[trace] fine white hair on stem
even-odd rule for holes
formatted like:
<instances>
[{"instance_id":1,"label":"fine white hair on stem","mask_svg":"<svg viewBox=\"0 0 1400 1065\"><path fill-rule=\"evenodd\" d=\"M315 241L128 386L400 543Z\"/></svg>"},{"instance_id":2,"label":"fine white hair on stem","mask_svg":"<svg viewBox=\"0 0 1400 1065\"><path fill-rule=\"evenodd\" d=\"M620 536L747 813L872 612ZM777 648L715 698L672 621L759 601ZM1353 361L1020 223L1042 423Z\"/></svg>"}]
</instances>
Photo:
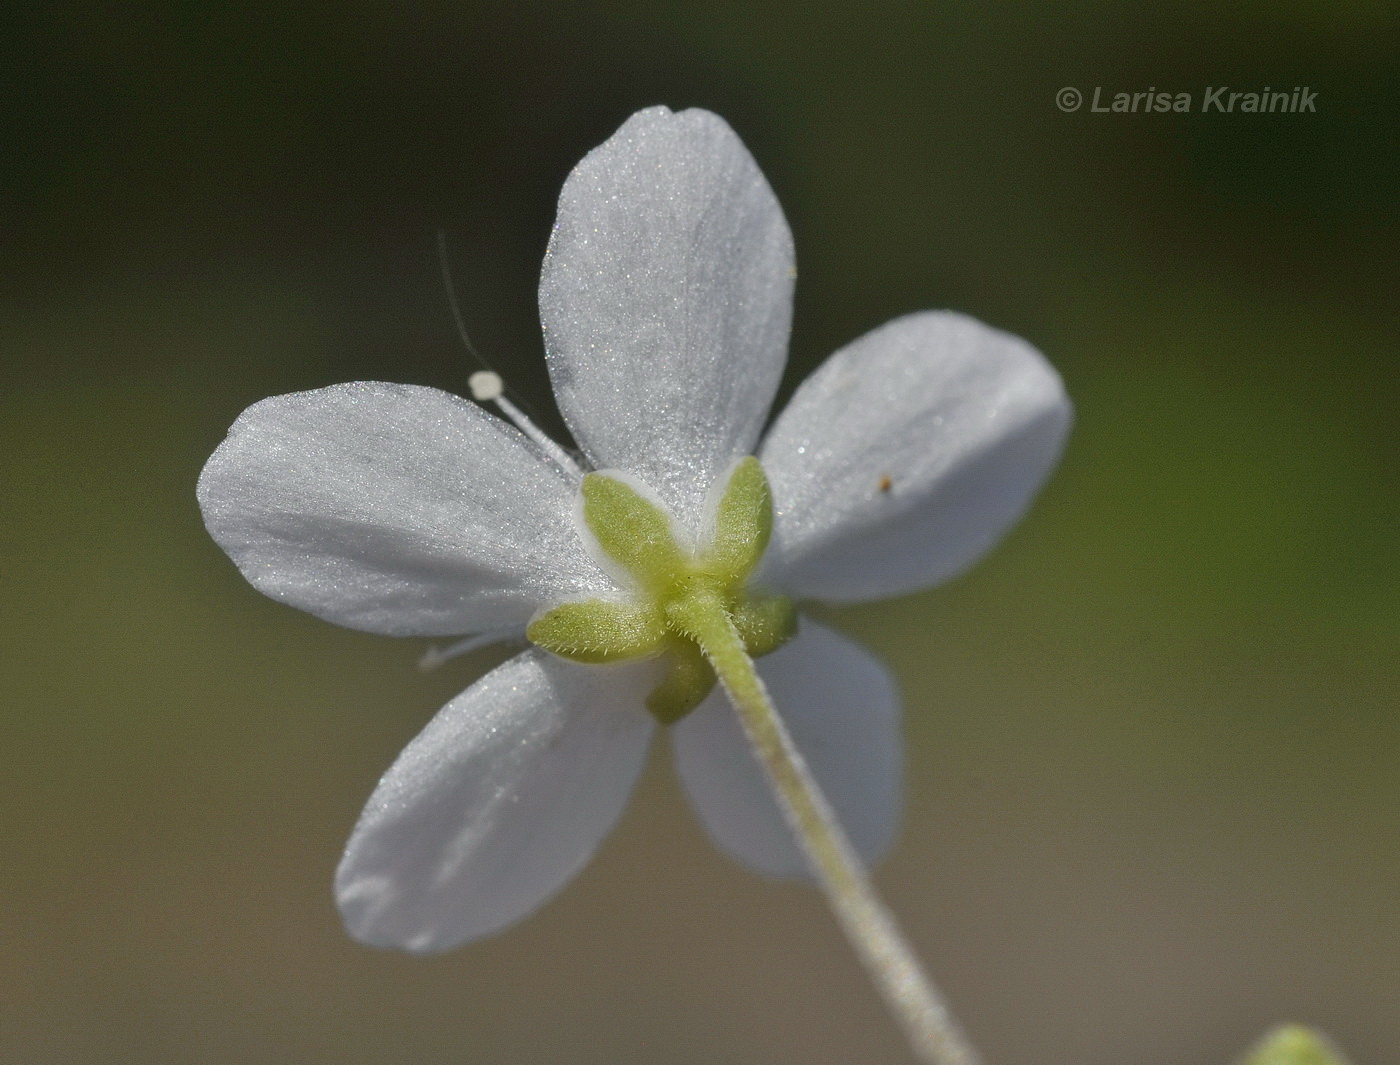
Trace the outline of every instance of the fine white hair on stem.
<instances>
[{"instance_id":1,"label":"fine white hair on stem","mask_svg":"<svg viewBox=\"0 0 1400 1065\"><path fill-rule=\"evenodd\" d=\"M792 738L734 625L718 600L697 598L681 606L677 614L714 668L791 829L802 848L836 918L908 1040L911 1049L924 1065L979 1065L980 1060L873 887L857 853Z\"/></svg>"}]
</instances>

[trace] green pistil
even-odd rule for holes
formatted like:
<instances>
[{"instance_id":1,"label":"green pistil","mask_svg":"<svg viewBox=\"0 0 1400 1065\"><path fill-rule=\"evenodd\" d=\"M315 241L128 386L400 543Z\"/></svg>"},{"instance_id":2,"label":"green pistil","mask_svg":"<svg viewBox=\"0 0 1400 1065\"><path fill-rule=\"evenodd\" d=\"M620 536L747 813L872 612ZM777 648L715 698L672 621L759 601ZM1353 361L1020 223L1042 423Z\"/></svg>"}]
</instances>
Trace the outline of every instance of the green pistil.
<instances>
[{"instance_id":1,"label":"green pistil","mask_svg":"<svg viewBox=\"0 0 1400 1065\"><path fill-rule=\"evenodd\" d=\"M666 677L647 699L647 707L662 724L674 723L698 706L715 686L716 673L683 622L701 602L726 614L750 655L757 657L777 649L796 632L796 614L789 599L756 593L746 585L768 545L772 528L772 501L767 479L758 461L750 455L735 467L715 512L713 533L705 546L694 554L678 545L667 513L620 479L597 473L587 474L581 486L584 519L601 549L635 580L636 596L629 602L588 601L564 604L536 617L527 630L528 639L552 653L580 662L604 663L664 655L667 667Z\"/></svg>"}]
</instances>

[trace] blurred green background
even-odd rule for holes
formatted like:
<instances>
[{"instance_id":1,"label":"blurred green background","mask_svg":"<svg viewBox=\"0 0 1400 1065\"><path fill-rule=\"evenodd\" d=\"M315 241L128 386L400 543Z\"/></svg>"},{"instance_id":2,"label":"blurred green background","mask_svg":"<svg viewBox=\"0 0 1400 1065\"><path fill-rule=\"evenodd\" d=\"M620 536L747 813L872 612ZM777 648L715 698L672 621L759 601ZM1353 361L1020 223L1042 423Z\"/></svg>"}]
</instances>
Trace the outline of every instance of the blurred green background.
<instances>
[{"instance_id":1,"label":"blurred green background","mask_svg":"<svg viewBox=\"0 0 1400 1065\"><path fill-rule=\"evenodd\" d=\"M1222 1065L1274 1021L1292 1017L1328 1028L1362 1065L1400 1054L1400 720L1397 710L1397 239L1400 229L1400 11L1393 3L1071 4L876 3L859 9L719 0L575 4L102 4L94 2L11 10L5 48L0 417L4 793L0 814L0 1060L21 1063L829 1063L904 1061L902 1045L813 892L754 879L713 851L678 794L663 744L621 825L586 872L543 912L501 937L428 961L374 952L344 937L329 892L337 853L377 777L431 713L496 659L483 653L424 676L413 667L424 646L340 630L259 597L203 532L193 493L200 466L244 406L269 394L368 377L462 389L472 366L452 331L433 243L446 230L473 338L547 424L555 427L533 295L557 192L571 165L639 106L706 106L726 116L754 152L789 213L801 268L788 390L830 350L894 315L931 305L958 308L1033 340L1064 374L1079 417L1063 466L1029 517L987 562L953 585L894 603L824 613L891 663L907 695L908 803L902 838L878 878L915 944L994 1065ZM1315 115L1065 114L1053 101L1060 87L1200 92L1218 84L1315 89Z\"/></svg>"}]
</instances>

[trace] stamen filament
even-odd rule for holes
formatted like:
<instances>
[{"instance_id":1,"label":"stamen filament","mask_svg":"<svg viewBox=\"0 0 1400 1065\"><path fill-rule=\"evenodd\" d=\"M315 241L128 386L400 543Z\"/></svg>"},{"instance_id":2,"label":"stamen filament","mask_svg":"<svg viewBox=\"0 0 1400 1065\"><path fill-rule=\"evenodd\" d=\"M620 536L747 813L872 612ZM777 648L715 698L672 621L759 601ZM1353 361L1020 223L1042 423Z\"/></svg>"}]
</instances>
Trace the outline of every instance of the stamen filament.
<instances>
[{"instance_id":1,"label":"stamen filament","mask_svg":"<svg viewBox=\"0 0 1400 1065\"><path fill-rule=\"evenodd\" d=\"M927 1065L977 1065L979 1060L878 896L830 806L796 748L723 605L715 598L695 597L677 605L676 620L684 626L712 664L735 709L788 822L801 845L837 919L901 1028L916 1056Z\"/></svg>"},{"instance_id":2,"label":"stamen filament","mask_svg":"<svg viewBox=\"0 0 1400 1065\"><path fill-rule=\"evenodd\" d=\"M481 403L492 402L512 424L544 451L560 469L575 479L581 479L584 472L572 456L538 427L524 412L504 396L504 383L499 374L489 370L474 372L467 381L474 400Z\"/></svg>"},{"instance_id":3,"label":"stamen filament","mask_svg":"<svg viewBox=\"0 0 1400 1065\"><path fill-rule=\"evenodd\" d=\"M468 636L444 647L430 646L419 659L418 668L424 672L433 670L450 660L494 643L513 637L524 637L518 630L496 630L494 631Z\"/></svg>"},{"instance_id":4,"label":"stamen filament","mask_svg":"<svg viewBox=\"0 0 1400 1065\"><path fill-rule=\"evenodd\" d=\"M535 443L565 472L575 479L581 479L584 472L572 455L552 439L531 420L527 415L502 394L493 401L498 408L518 429Z\"/></svg>"}]
</instances>

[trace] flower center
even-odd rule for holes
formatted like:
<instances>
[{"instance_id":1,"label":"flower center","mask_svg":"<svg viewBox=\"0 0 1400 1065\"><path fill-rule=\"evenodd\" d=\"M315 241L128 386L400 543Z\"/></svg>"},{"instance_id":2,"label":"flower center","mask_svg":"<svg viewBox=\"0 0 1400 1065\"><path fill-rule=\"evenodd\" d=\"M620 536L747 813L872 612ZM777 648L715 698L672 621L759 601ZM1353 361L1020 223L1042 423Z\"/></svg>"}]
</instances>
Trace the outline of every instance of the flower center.
<instances>
[{"instance_id":1,"label":"flower center","mask_svg":"<svg viewBox=\"0 0 1400 1065\"><path fill-rule=\"evenodd\" d=\"M604 663L664 655L667 666L666 676L645 702L650 711L661 723L674 723L695 708L713 688L717 676L689 632L686 620L698 608L719 608L729 617L750 655L756 657L773 651L796 632L796 614L789 599L758 593L746 583L757 568L772 532L772 499L767 479L757 459L751 456L736 464L716 509L708 542L693 552L678 544L667 512L622 479L605 473L590 473L581 481L582 517L602 552L625 571L636 591L627 601L592 600L562 604L537 616L527 629L528 639L552 653L580 662Z\"/></svg>"}]
</instances>

